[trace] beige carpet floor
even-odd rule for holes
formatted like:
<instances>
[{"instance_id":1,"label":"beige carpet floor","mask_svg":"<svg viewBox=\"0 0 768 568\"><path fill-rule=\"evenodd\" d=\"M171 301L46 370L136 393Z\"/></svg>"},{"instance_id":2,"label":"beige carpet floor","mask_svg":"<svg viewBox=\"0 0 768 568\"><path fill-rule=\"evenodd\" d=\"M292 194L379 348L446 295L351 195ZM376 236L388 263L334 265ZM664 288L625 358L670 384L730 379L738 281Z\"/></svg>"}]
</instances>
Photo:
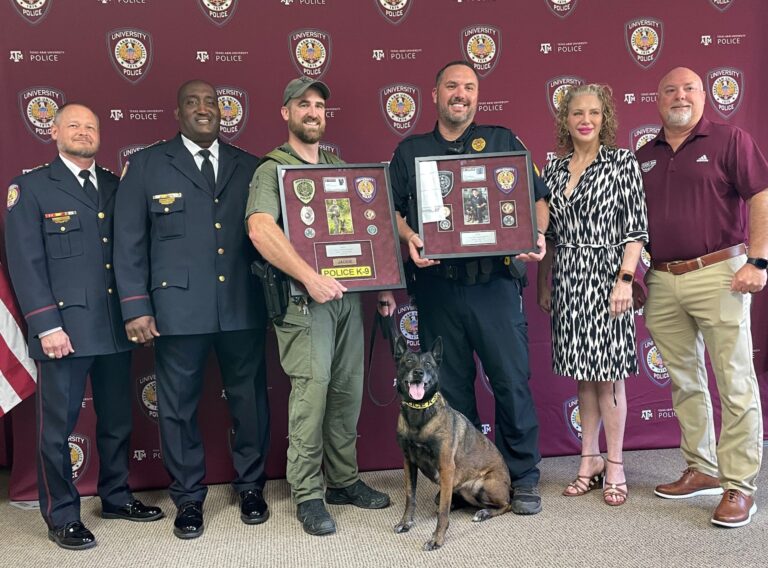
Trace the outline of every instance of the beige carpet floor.
<instances>
[{"instance_id":1,"label":"beige carpet floor","mask_svg":"<svg viewBox=\"0 0 768 568\"><path fill-rule=\"evenodd\" d=\"M444 548L428 553L420 549L435 528L434 485L420 476L418 489L417 524L409 533L398 535L391 530L401 516L404 503L401 470L363 473L367 483L390 493L394 504L386 510L366 511L349 506L329 506L338 524L338 533L324 537L310 537L300 529L285 480L270 481L265 490L272 514L268 523L249 527L240 522L235 494L228 485L211 486L205 505L206 534L194 541L182 541L172 536L173 507L165 492L146 492L138 494L143 501L162 505L169 517L149 524L100 519L98 498L83 500L83 521L97 535L98 547L79 552L64 551L47 540L45 526L38 512L18 510L7 499L8 472L0 472L0 504L1 566L18 568L205 567L442 567L681 567L743 568L768 565L768 501L765 490L757 495L758 512L750 525L739 529L719 529L708 522L719 497L704 497L675 501L653 497L654 485L676 479L684 467L678 450L626 452L625 457L630 490L629 503L617 508L605 506L598 491L579 498L561 497L560 491L574 475L578 457L547 458L541 463L544 511L528 518L509 514L481 523L471 523L472 510L453 511ZM758 484L765 487L768 475L763 471Z\"/></svg>"}]
</instances>

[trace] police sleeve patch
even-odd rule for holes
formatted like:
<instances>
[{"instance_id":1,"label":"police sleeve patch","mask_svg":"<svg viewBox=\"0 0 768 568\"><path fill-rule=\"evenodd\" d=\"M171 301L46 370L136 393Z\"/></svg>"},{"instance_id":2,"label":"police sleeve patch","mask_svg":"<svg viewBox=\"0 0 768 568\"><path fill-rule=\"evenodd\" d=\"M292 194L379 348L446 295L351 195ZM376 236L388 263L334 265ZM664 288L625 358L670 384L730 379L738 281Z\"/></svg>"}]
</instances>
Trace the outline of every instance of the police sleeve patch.
<instances>
[{"instance_id":1,"label":"police sleeve patch","mask_svg":"<svg viewBox=\"0 0 768 568\"><path fill-rule=\"evenodd\" d=\"M17 184L13 184L9 186L7 194L7 208L9 211L18 203L20 196L20 188Z\"/></svg>"}]
</instances>

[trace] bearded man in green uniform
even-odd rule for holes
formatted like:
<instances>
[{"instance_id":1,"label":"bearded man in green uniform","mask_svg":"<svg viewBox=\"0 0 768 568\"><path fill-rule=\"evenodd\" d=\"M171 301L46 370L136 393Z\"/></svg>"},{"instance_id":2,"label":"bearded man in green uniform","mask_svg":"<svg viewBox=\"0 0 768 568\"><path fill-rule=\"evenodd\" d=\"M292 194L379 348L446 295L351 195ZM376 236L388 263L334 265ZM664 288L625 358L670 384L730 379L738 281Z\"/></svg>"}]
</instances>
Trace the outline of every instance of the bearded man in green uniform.
<instances>
[{"instance_id":1,"label":"bearded man in green uniform","mask_svg":"<svg viewBox=\"0 0 768 568\"><path fill-rule=\"evenodd\" d=\"M286 310L274 320L282 367L290 378L292 388L289 400L289 443L286 475L303 529L310 535L332 534L337 528L326 508L323 499L329 504L350 504L369 509L385 508L391 503L388 496L369 487L359 478L356 455L356 430L361 406L363 382L363 318L359 295L346 292L347 288L333 278L319 274L300 257L280 227L280 198L277 167L282 164L325 164L342 163L337 157L320 149L319 144L325 129L325 103L330 94L327 84L302 76L289 82L285 89L281 113L288 126L288 141L268 154L257 169L250 185L246 216L249 237L264 260L303 285L308 295L288 304Z\"/></svg>"}]
</instances>

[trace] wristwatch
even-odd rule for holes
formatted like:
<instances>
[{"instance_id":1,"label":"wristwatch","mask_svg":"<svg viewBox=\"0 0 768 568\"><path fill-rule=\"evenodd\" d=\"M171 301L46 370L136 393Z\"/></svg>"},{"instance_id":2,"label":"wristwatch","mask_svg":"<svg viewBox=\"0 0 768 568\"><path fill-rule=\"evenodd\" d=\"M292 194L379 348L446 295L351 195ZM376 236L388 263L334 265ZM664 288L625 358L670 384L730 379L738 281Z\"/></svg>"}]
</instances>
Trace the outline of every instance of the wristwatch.
<instances>
[{"instance_id":1,"label":"wristwatch","mask_svg":"<svg viewBox=\"0 0 768 568\"><path fill-rule=\"evenodd\" d=\"M768 269L768 259L755 257L749 257L746 262L753 265L757 268L763 270Z\"/></svg>"},{"instance_id":2,"label":"wristwatch","mask_svg":"<svg viewBox=\"0 0 768 568\"><path fill-rule=\"evenodd\" d=\"M630 271L626 270L620 270L618 274L618 280L627 283L632 283L634 280L634 273Z\"/></svg>"}]
</instances>

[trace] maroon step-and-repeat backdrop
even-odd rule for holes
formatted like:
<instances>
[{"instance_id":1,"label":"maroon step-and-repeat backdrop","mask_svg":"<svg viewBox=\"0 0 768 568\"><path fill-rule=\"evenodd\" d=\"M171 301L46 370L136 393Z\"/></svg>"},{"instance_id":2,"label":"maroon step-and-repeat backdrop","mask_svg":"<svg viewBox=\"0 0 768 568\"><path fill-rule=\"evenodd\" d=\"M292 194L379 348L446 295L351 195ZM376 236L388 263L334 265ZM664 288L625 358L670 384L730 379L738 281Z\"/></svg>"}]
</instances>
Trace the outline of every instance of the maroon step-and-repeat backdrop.
<instances>
[{"instance_id":1,"label":"maroon step-and-repeat backdrop","mask_svg":"<svg viewBox=\"0 0 768 568\"><path fill-rule=\"evenodd\" d=\"M403 136L432 129L436 117L431 94L436 71L444 62L464 58L472 63L481 77L478 122L508 125L527 143L540 167L546 162L554 145L553 113L565 85L599 81L612 85L620 119L619 145L636 149L659 130L655 93L659 78L674 65L690 66L703 77L707 90L707 117L747 128L768 151L768 113L762 98L768 90L767 39L763 29L767 12L764 0L646 0L642 3L607 0L219 0L0 0L0 69L2 73L0 108L6 119L0 138L0 179L7 180L56 156L49 129L55 109L68 100L85 102L101 116L102 146L98 161L117 172L134 151L177 132L173 114L177 87L187 79L202 78L217 86L222 112L222 137L260 156L283 141L287 131L279 113L284 84L300 73L326 81L331 86L325 147L349 162L387 161ZM529 319L532 384L541 426L541 447L545 456L578 452L580 424L573 381L552 375L549 320L536 306L533 286L524 293ZM669 377L638 313L640 374L628 382L627 449L677 446L680 436L669 393ZM401 459L393 436L398 405L393 387L394 366L381 339L374 350L373 372L366 382L358 446L361 469L399 468ZM131 452L131 481L135 488L162 487L169 482L162 465L157 428L156 392L151 350L137 350L134 367L134 433ZM229 451L231 427L214 358L199 415L205 435L209 482L225 482L233 475ZM34 459L34 406L29 400L13 411L3 427L13 432L11 498L36 499ZM284 475L288 381L278 365L274 340L269 336L270 392L273 421L269 476ZM94 493L98 459L95 449L93 406L88 394L71 444L74 475L83 494ZM768 403L767 327L768 296L755 297L755 360ZM416 349L417 318L404 293L399 293L398 326ZM477 386L486 431L493 436L493 399L482 371ZM366 330L372 325L373 296L367 296Z\"/></svg>"}]
</instances>

